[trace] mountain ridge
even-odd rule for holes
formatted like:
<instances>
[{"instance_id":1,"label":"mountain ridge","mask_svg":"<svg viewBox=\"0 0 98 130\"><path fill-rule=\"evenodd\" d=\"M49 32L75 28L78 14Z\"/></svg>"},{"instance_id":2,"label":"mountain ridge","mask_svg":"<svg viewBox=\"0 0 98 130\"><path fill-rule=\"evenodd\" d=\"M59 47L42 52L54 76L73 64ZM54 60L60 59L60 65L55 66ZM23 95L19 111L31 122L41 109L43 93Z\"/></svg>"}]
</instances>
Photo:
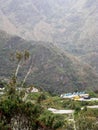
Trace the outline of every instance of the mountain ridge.
<instances>
[{"instance_id":1,"label":"mountain ridge","mask_svg":"<svg viewBox=\"0 0 98 130\"><path fill-rule=\"evenodd\" d=\"M65 0L67 1L61 0L52 0L48 1L46 0L38 1L31 0L25 1L7 0L9 1L1 0L0 4L0 8L4 13L5 15L15 27L18 31L19 35L20 35L27 39L27 38L39 41L39 40L43 41L58 42L69 42L69 43L73 42L74 44L80 42L78 43L86 42L90 42L92 43L95 39L95 43L98 39L96 35L98 31L96 27L97 26L98 12L97 6L98 4L96 0L92 0L88 1L89 0L84 1L80 0L79 1L73 0Z\"/></svg>"},{"instance_id":2,"label":"mountain ridge","mask_svg":"<svg viewBox=\"0 0 98 130\"><path fill-rule=\"evenodd\" d=\"M5 37L1 40L0 41L0 45L3 45L0 51L0 62L1 60L0 69L1 76L10 77L15 70L16 66L17 65L13 62L9 60L11 52L12 53L14 54L17 51L24 51L25 49L29 51L31 55L32 59L32 62L31 59L28 63L28 65L20 69L19 74L19 79L24 78L20 76L23 75L25 75L27 71L30 64L31 63L33 63L32 73L30 75L27 81L29 84L33 84L38 87L47 91L49 91L53 93L61 93L64 91L75 91L76 89L83 90L90 89L97 90L98 80L97 82L98 76L90 65L87 64L82 62L76 57L72 55L62 51L51 43L52 44L48 43L32 41L29 42L16 36L17 37L10 36L6 36L7 34L3 32L3 37Z\"/></svg>"}]
</instances>

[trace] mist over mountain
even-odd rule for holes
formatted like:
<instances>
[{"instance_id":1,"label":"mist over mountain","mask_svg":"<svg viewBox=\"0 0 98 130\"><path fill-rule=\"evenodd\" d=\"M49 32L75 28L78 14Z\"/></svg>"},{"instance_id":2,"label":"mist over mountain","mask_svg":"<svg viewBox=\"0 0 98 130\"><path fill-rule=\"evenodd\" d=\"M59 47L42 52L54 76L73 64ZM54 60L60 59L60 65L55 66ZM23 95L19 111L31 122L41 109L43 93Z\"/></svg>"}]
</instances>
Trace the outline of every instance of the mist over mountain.
<instances>
[{"instance_id":1,"label":"mist over mountain","mask_svg":"<svg viewBox=\"0 0 98 130\"><path fill-rule=\"evenodd\" d=\"M18 32L15 30L18 30L19 35L23 36L25 38L29 38L35 40L47 41L58 42L74 43L74 44L78 42L79 44L83 42L89 42L93 43L97 42L98 38L96 34L98 33L98 29L96 27L98 24L97 19L98 21L98 8L97 10L98 5L98 1L96 0L47 0L6 0L1 0L0 3L0 11L1 9L3 15L9 21L5 24L10 24L14 27L11 29L10 25L7 29L8 30L13 30L13 34L14 33ZM1 23L5 21L4 19Z\"/></svg>"},{"instance_id":2,"label":"mist over mountain","mask_svg":"<svg viewBox=\"0 0 98 130\"><path fill-rule=\"evenodd\" d=\"M7 48L9 53L13 50L14 51L21 48L33 48L29 51L36 57L35 63L35 66L38 66L38 73L36 73L27 80L31 81L31 80L40 86L44 86L44 89L47 83L49 89L54 91L58 90L63 92L64 88L66 91L68 86L69 90L74 90L76 86L81 86L81 89L86 87L88 88L92 88L96 89L98 85L98 39L98 0L0 0L0 30L4 30L0 32L0 50L2 50L0 55L1 67L1 75L7 75L6 71L2 71L6 68L10 70L9 63L8 66L3 66L9 61L6 59L2 59L3 54L6 57L7 49L5 52L3 48ZM62 90L55 86L61 86ZM43 58L43 62L39 60ZM32 49L36 50L33 53ZM12 47L11 49L10 51L10 47Z\"/></svg>"}]
</instances>

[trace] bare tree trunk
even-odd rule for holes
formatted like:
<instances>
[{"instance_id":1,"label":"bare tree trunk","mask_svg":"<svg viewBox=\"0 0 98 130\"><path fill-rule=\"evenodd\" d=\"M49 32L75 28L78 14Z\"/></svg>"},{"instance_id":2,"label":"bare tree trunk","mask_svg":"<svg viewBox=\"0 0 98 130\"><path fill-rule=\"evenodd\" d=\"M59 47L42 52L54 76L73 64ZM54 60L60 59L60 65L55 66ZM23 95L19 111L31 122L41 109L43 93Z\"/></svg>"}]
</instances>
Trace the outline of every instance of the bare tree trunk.
<instances>
[{"instance_id":1,"label":"bare tree trunk","mask_svg":"<svg viewBox=\"0 0 98 130\"><path fill-rule=\"evenodd\" d=\"M21 66L20 63L22 62L19 62L16 69L15 76L16 77L17 77L19 70Z\"/></svg>"},{"instance_id":2,"label":"bare tree trunk","mask_svg":"<svg viewBox=\"0 0 98 130\"><path fill-rule=\"evenodd\" d=\"M32 65L31 65L25 77L24 78L22 85L22 88L27 79L32 70Z\"/></svg>"}]
</instances>

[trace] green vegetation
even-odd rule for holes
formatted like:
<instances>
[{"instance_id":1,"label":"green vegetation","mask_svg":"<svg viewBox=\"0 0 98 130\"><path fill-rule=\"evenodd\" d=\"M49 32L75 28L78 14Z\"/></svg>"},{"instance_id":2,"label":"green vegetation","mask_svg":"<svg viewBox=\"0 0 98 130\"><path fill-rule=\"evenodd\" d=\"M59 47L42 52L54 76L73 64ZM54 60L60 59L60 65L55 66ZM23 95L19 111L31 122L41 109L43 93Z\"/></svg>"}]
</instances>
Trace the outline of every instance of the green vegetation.
<instances>
[{"instance_id":1,"label":"green vegetation","mask_svg":"<svg viewBox=\"0 0 98 130\"><path fill-rule=\"evenodd\" d=\"M64 91L63 87L65 87L65 83L69 83L69 85L71 85L75 86L74 88L70 86L68 90L73 90L77 88L78 84L83 90L82 85L86 84L85 83L79 81L83 80L84 82L85 77L86 76L82 77L79 74L80 71L77 68L78 64L71 62L74 61L70 59L68 55L63 54L59 52L59 54L56 49L48 47L41 45L30 45L33 47L34 53L32 50L31 52L31 47L27 45L27 48L30 47L29 51L30 50L32 57L30 56L28 51L25 51L24 42L21 44L15 45L15 49L19 49L21 51L16 51L16 53L10 56L11 63L12 65L12 59L15 63L12 67L12 68L10 67L6 73L8 77L13 73L12 78L6 82L4 81L0 81L0 88L4 87L6 89L2 90L3 94L0 94L0 129L3 130L22 130L20 129L29 130L74 130L72 129L81 130L86 130L84 129L93 130L98 130L98 109L90 109L86 106L98 105L98 101L90 101L92 102L85 101L79 102L81 101L75 101L71 99L63 99L58 96L54 94L53 96L53 93L58 93L58 90L62 90L60 92ZM4 63L8 63L8 67L10 64L8 56L4 58L5 54L10 52L9 46L2 51L0 53L4 55L0 58L2 59L3 57L3 63L2 61L1 66L4 66L3 71L1 67L1 76L6 70L6 64ZM49 111L48 108L54 108L60 110L75 110L75 112L70 115L71 114L65 115L67 114L55 114ZM29 91L27 92L28 86L30 90L32 88L35 86L34 83L37 86L43 86L39 88L47 87L46 90L51 92L49 93L44 91L40 91L36 93L33 93ZM27 81L28 75L30 82L32 78L34 84L29 87L29 86L26 81ZM93 97L98 97L98 94L92 91L90 91L90 96ZM82 72L88 71L86 72L90 71L89 74L93 74L92 73L89 69L84 67L84 71ZM86 78L92 81L88 74ZM93 80L96 80L96 78L94 74L93 76ZM62 71L66 71L67 75L66 74ZM34 74L30 75L32 71L33 73ZM13 68L14 71L10 71ZM72 64L74 64L74 69ZM65 82L63 84L63 81L67 81ZM88 85L88 87L90 83L89 81ZM11 45L12 47L13 49L13 45ZM53 53L57 52L57 54ZM33 63L34 61L34 65L33 67ZM82 67L81 64L80 67ZM20 49L22 48L23 50Z\"/></svg>"},{"instance_id":2,"label":"green vegetation","mask_svg":"<svg viewBox=\"0 0 98 130\"><path fill-rule=\"evenodd\" d=\"M75 126L77 130L89 129L90 130L97 130L98 128L98 123L97 125L98 119L98 109L93 109L87 108L87 106L92 105L98 105L98 104L97 100L95 103L94 101L90 102L82 102L76 101L69 99L63 99L57 96L51 96L49 93L40 91L36 93L28 93L26 92L26 88L24 88L20 91L15 89L16 84L12 84L12 79L11 82L5 86L4 94L2 96L1 94L0 103L0 129L5 130L7 130L12 129L10 130L16 129L20 130L21 129L27 129L25 128L32 130L73 130L74 128L74 122L68 119L73 119L73 116L64 114L60 115L61 114L53 114L52 112L48 111L48 108L53 108L61 110L61 109L66 110L72 109L75 110L74 116L75 120ZM24 97L27 95L28 95L25 100L24 101ZM80 109L84 107L84 109L82 110Z\"/></svg>"},{"instance_id":3,"label":"green vegetation","mask_svg":"<svg viewBox=\"0 0 98 130\"><path fill-rule=\"evenodd\" d=\"M28 87L21 84L21 81L20 83L16 74L16 78L14 75L8 83L2 82L0 82L0 85L5 88L3 91L3 95L0 95L0 129L5 130L10 130L8 129L14 130L18 129L18 130L22 129L37 130L72 130L75 128L78 130L88 129L91 130L97 130L98 128L97 121L98 123L98 110L96 109L88 109L87 106L94 105L98 105L98 101L90 101L92 102L85 101L79 102L81 101L77 101L70 99L63 99L57 96L52 96L49 93L40 91L39 92L31 93L30 90L35 86L30 86L28 93L27 91ZM75 113L71 115L67 115L69 116L62 114L63 115L57 114L53 114L52 112L48 111L48 108L53 108L61 110L68 110L72 109L75 110ZM90 95L95 96L97 96L98 95L93 92L90 92ZM20 85L21 89L17 89ZM82 111L81 108L84 108Z\"/></svg>"},{"instance_id":4,"label":"green vegetation","mask_svg":"<svg viewBox=\"0 0 98 130\"><path fill-rule=\"evenodd\" d=\"M7 34L1 31L0 32L0 42L0 69L0 78L6 78L8 79L15 71L17 67L16 60L14 58L15 53L17 52L17 58L19 58L19 56L18 52L23 52L24 50L28 50L30 54L30 57L28 54L28 58L24 64L18 63L22 67L18 67L21 68L18 74L18 80L23 80L23 77L25 80L24 74L25 76L28 71L30 72L29 76L30 77L26 79L26 83L30 85L30 84L38 87L39 88L49 92L53 94L60 94L64 92L67 92L74 91L77 89L81 91L86 89L87 90L97 90L98 82L98 77L95 73L94 71L89 65L85 64L75 57L67 53L68 52L65 53L52 44L48 43L31 41L29 42L18 37L14 36L14 37ZM21 54L23 56L25 52ZM23 57L21 57L22 59L23 61Z\"/></svg>"},{"instance_id":5,"label":"green vegetation","mask_svg":"<svg viewBox=\"0 0 98 130\"><path fill-rule=\"evenodd\" d=\"M31 97L31 93L30 95L26 92L26 88L24 88L24 84L25 82L19 82L18 77L18 73L19 67L17 70L17 67L15 73L11 79L6 85L2 95L0 95L1 96L0 101L0 129L5 130L19 130L23 129L28 130L55 130L63 126L64 126L64 118L60 115L55 115L51 112L46 109L41 103L41 102L47 98L49 94L47 95L46 95L43 93L34 93ZM16 57L18 61L18 63L19 65L21 60L23 63L22 59L23 57L19 51L17 54L16 52ZM19 86L22 88L21 90L17 89L18 85ZM1 85L5 86L3 84L1 81ZM26 57L29 55L23 55ZM25 50L26 53L23 54L28 54ZM26 95L28 95L27 98L26 97L25 99ZM24 79L22 80L24 81Z\"/></svg>"},{"instance_id":6,"label":"green vegetation","mask_svg":"<svg viewBox=\"0 0 98 130\"><path fill-rule=\"evenodd\" d=\"M76 122L77 130L82 130L86 129L93 130L97 130L98 128L98 117L97 119L98 115L98 109L92 109L94 110L89 109L85 109L79 113L77 114L79 115L76 115L75 119L76 117Z\"/></svg>"}]
</instances>

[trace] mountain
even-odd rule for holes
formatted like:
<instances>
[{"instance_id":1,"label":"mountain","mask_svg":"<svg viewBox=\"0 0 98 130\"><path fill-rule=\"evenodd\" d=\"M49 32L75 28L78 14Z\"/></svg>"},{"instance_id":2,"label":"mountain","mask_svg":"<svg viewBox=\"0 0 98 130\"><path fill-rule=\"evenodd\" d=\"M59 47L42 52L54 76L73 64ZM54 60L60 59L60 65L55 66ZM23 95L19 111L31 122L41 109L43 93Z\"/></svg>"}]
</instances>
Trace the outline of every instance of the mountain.
<instances>
[{"instance_id":1,"label":"mountain","mask_svg":"<svg viewBox=\"0 0 98 130\"><path fill-rule=\"evenodd\" d=\"M89 42L93 43L97 42L98 38L96 34L98 33L98 29L96 28L98 24L97 19L98 21L98 10L97 5L98 7L98 1L96 0L84 0L86 1L80 0L40 0L42 1L36 0L9 0L0 0L0 10L1 10L8 21L17 29L19 34L25 38L29 38L35 40L57 42L63 42L71 44L72 43L78 43L80 44L84 42L89 43ZM7 29L9 30L13 30L14 34L17 31L12 29L9 26ZM5 20L1 21L4 22Z\"/></svg>"},{"instance_id":2,"label":"mountain","mask_svg":"<svg viewBox=\"0 0 98 130\"><path fill-rule=\"evenodd\" d=\"M96 52L92 52L94 53L88 53L88 54L81 57L81 60L89 64L94 68L97 73L98 73L98 53Z\"/></svg>"},{"instance_id":3,"label":"mountain","mask_svg":"<svg viewBox=\"0 0 98 130\"><path fill-rule=\"evenodd\" d=\"M13 65L13 63L9 62L10 53L15 53L15 51L19 49L21 50L26 49L30 50L30 52L34 57L34 69L38 72L33 71L30 77L29 76L28 82L31 82L41 87L55 92L59 90L59 92L65 90L74 90L80 87L79 89L92 88L96 89L98 84L98 54L98 27L97 29L98 23L98 7L97 9L98 4L97 0L55 0L6 0L0 0L0 31L0 47L0 61L2 61L0 67L0 75L10 76L13 70L15 70L16 65ZM20 76L25 73L26 69L21 71Z\"/></svg>"},{"instance_id":4,"label":"mountain","mask_svg":"<svg viewBox=\"0 0 98 130\"><path fill-rule=\"evenodd\" d=\"M98 35L97 37L98 31L98 1L96 0L6 0L0 0L0 29L1 29L11 34L20 36L27 40L33 40L38 41L51 42L58 47L67 52L80 58L81 57L86 57L80 59L84 62L88 61L86 60L82 60L85 59L91 53L97 53L98 51ZM91 56L90 55L89 60L90 65L94 64L93 63L93 57ZM96 70L96 62L92 67ZM98 57L98 55L96 55L96 60Z\"/></svg>"},{"instance_id":5,"label":"mountain","mask_svg":"<svg viewBox=\"0 0 98 130\"><path fill-rule=\"evenodd\" d=\"M18 49L19 51L28 50L30 53L32 58L28 62L28 64L23 66L20 70L18 75L20 79L24 79L23 78L27 72L28 69L31 64L32 64L33 68L32 67L32 72L29 76L28 80L26 81L30 84L33 84L38 87L44 89L53 93L61 93L67 91L75 91L76 89L83 90L91 89L93 90L97 90L98 82L98 76L91 66L87 64L82 62L76 57L58 48L51 43L49 42L45 42L27 41L17 36L12 36L2 31L0 31L0 74L1 78L4 77L9 78L15 71L17 64L16 62L12 61L10 61L10 57L12 53L13 55Z\"/></svg>"},{"instance_id":6,"label":"mountain","mask_svg":"<svg viewBox=\"0 0 98 130\"><path fill-rule=\"evenodd\" d=\"M0 29L6 31L8 33L13 34L16 35L14 34L18 35L18 33L17 29L10 21L4 14L0 9L0 22L1 20L0 25Z\"/></svg>"}]
</instances>

